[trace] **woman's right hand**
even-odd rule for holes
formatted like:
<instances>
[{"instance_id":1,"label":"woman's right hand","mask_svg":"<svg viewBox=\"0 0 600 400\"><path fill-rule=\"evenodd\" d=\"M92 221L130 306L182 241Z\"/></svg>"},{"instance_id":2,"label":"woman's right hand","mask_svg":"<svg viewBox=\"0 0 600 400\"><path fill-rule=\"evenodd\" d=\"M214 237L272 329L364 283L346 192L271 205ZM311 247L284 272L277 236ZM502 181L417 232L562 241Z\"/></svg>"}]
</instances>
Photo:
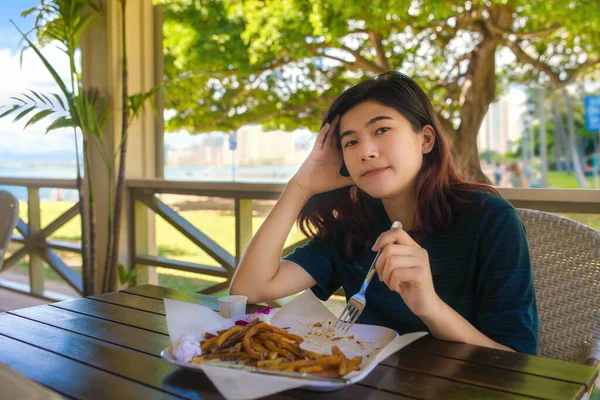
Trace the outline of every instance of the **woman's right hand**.
<instances>
[{"instance_id":1,"label":"woman's right hand","mask_svg":"<svg viewBox=\"0 0 600 400\"><path fill-rule=\"evenodd\" d=\"M326 123L320 130L312 150L307 158L301 166L290 182L293 182L305 190L310 196L317 194L352 185L353 182L351 178L340 175L339 171L344 159L337 145L335 130L340 119L337 115L331 123Z\"/></svg>"}]
</instances>

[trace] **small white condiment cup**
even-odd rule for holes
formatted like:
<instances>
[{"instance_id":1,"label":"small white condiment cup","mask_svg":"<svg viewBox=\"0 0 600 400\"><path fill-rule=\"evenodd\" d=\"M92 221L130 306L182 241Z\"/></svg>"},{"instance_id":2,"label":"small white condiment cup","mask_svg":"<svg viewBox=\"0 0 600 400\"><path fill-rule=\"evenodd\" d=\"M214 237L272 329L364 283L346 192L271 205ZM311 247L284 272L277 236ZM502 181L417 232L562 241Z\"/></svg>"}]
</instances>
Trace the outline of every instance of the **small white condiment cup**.
<instances>
[{"instance_id":1,"label":"small white condiment cup","mask_svg":"<svg viewBox=\"0 0 600 400\"><path fill-rule=\"evenodd\" d=\"M225 318L232 318L242 316L246 314L246 305L248 298L242 295L232 295L228 296L225 296L218 298L220 309L220 315Z\"/></svg>"}]
</instances>

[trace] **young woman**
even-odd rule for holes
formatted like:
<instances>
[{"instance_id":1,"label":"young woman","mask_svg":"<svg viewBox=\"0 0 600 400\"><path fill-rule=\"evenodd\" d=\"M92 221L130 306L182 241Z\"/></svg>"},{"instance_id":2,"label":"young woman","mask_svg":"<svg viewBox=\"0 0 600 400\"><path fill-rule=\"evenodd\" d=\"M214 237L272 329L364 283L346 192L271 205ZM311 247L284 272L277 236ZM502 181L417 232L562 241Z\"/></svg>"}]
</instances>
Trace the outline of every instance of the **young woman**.
<instances>
[{"instance_id":1,"label":"young woman","mask_svg":"<svg viewBox=\"0 0 600 400\"><path fill-rule=\"evenodd\" d=\"M247 295L251 303L281 298L309 288L323 301L342 286L348 298L357 293L378 249L382 251L376 265L379 279L373 279L366 293L367 305L358 322L389 327L401 333L428 329L436 338L535 354L537 345L537 312L528 250L524 228L514 208L491 187L461 180L452 163L450 152L429 99L416 83L402 73L389 72L358 84L342 93L330 107L312 152L286 187L277 203L249 245L232 280L230 293ZM311 240L281 260L284 243L295 220ZM390 229L393 220L401 222L402 228Z\"/></svg>"}]
</instances>

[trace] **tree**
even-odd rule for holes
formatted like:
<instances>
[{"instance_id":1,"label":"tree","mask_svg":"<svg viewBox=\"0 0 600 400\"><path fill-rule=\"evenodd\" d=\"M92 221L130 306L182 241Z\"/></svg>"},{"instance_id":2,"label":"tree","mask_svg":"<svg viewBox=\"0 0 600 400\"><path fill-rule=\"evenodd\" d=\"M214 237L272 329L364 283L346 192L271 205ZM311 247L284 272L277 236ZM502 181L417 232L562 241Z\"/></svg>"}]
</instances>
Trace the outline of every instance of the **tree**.
<instances>
[{"instance_id":1,"label":"tree","mask_svg":"<svg viewBox=\"0 0 600 400\"><path fill-rule=\"evenodd\" d=\"M308 0L208 0L191 2L183 0L160 0L165 6L165 72L169 78L188 78L168 89L165 106L176 113L167 123L167 131L185 129L192 133L233 130L245 124L260 123L266 129L274 128L291 130L304 126L316 131L329 104L344 88L365 78L390 70L400 70L414 78L432 99L458 162L471 179L487 181L480 168L476 138L489 105L506 85L516 81L523 82L539 81L549 83L557 91L585 73L598 73L594 68L600 61L597 47L599 27L596 2L587 0L527 1L459 1L435 0L423 2L399 0L361 2Z\"/></svg>"},{"instance_id":2,"label":"tree","mask_svg":"<svg viewBox=\"0 0 600 400\"><path fill-rule=\"evenodd\" d=\"M569 171L574 171L578 174L575 166L579 165L581 183L584 187L587 183L583 178L583 173L581 156L588 159L595 151L595 134L586 130L582 93L578 92L566 94L562 91L553 92L551 88L545 92L544 104L546 141L548 153L552 155L552 162L558 170L563 167L556 164L562 159ZM521 115L521 119L532 118L533 120L534 154L538 157L541 153L540 127L536 111L531 117L525 113ZM517 158L522 152L522 142L519 141L515 150L510 155ZM573 139L569 139L570 133L568 127L572 124ZM575 152L570 143L571 143L575 143ZM480 158L484 159L484 153L481 153ZM569 106L571 110L571 117L569 117Z\"/></svg>"}]
</instances>

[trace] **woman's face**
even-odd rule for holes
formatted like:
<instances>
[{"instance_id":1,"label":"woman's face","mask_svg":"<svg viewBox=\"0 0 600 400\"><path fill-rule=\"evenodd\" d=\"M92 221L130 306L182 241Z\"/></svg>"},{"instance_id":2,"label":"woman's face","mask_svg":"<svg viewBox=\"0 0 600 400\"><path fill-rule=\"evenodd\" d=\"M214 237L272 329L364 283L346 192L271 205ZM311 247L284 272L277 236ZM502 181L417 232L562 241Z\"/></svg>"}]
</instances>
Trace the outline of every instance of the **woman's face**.
<instances>
[{"instance_id":1,"label":"woman's face","mask_svg":"<svg viewBox=\"0 0 600 400\"><path fill-rule=\"evenodd\" d=\"M415 133L409 121L394 108L386 106L374 101L366 101L351 109L342 116L339 128L343 159L350 175L356 185L372 197L383 199L394 197L411 189L422 164L424 154L428 153L433 147L435 135L431 126L426 126L422 132Z\"/></svg>"}]
</instances>

